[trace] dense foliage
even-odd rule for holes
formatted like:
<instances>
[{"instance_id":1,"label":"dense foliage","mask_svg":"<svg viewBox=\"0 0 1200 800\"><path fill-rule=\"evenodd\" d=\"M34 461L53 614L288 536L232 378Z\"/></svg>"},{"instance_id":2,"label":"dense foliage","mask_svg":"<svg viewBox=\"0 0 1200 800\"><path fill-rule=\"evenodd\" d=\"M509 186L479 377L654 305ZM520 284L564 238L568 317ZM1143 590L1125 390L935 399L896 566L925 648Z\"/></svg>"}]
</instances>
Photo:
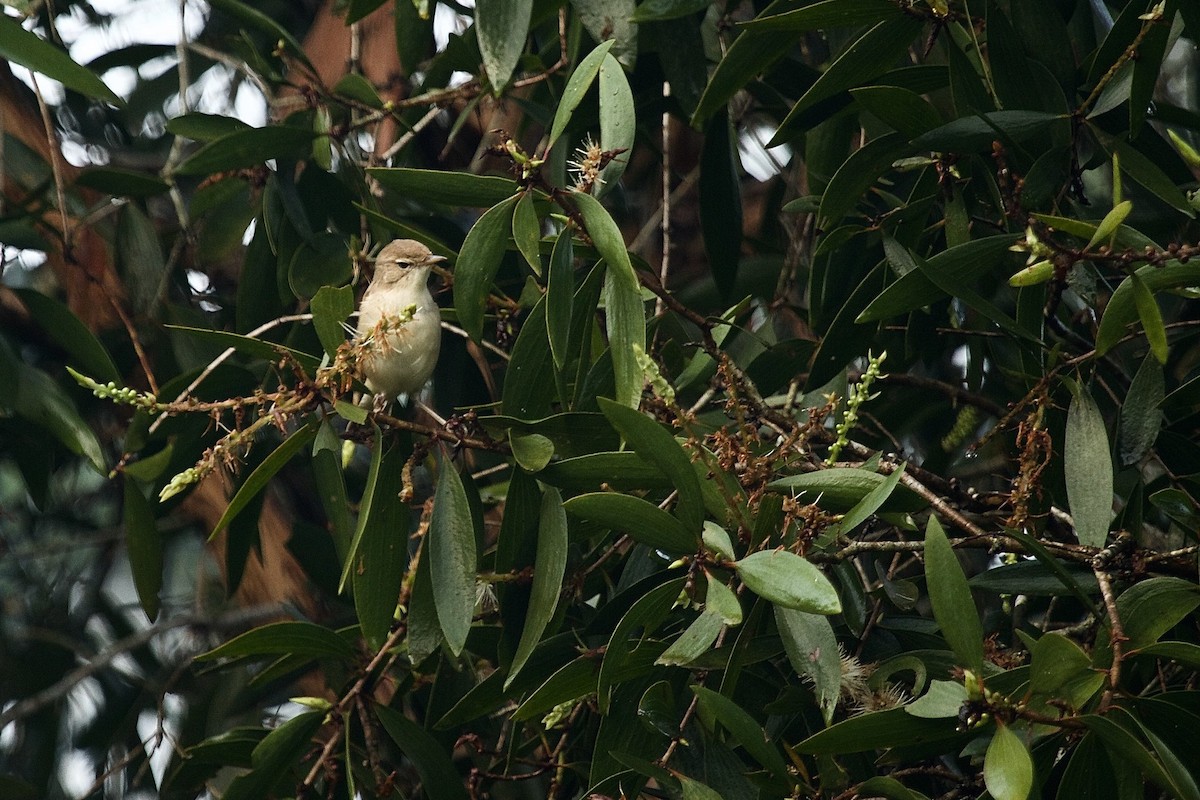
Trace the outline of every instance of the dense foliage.
<instances>
[{"instance_id":1,"label":"dense foliage","mask_svg":"<svg viewBox=\"0 0 1200 800\"><path fill-rule=\"evenodd\" d=\"M218 0L194 42L115 49L84 67L60 50L51 13L104 22L86 3L44 5L23 24L0 17L0 56L66 86L62 99L5 91L92 162L79 171L6 119L0 348L0 592L0 790L6 797L70 795L86 771L92 795L503 798L1200 797L1197 544L1200 527L1196 225L1198 5L1187 0L777 0L769 4L675 0L477 0L476 8L408 0L341 3L350 71L330 78L316 63L304 8ZM357 400L363 347L344 332L377 247L396 237L420 240L453 268L436 280L445 340L430 392L384 411ZM229 108L192 109L220 81L270 100L268 124L251 128ZM122 100L100 78L132 66L139 77ZM434 11L461 23L437 49Z\"/></svg>"}]
</instances>

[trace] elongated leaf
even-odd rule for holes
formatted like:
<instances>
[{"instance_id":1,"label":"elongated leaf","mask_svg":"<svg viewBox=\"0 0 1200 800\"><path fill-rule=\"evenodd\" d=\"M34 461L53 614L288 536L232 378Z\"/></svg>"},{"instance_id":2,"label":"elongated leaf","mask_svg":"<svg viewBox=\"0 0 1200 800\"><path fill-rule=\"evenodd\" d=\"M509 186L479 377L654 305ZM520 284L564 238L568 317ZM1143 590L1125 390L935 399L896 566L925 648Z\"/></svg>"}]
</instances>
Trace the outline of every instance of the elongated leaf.
<instances>
[{"instance_id":1,"label":"elongated leaf","mask_svg":"<svg viewBox=\"0 0 1200 800\"><path fill-rule=\"evenodd\" d=\"M237 0L212 0L211 6L231 15L268 35L273 42L278 42L281 47L286 44L291 55L297 58L311 70L315 71L302 45L289 31L273 18L262 12Z\"/></svg>"},{"instance_id":2,"label":"elongated leaf","mask_svg":"<svg viewBox=\"0 0 1200 800\"><path fill-rule=\"evenodd\" d=\"M694 553L698 546L698 538L692 533L675 517L651 503L636 497L615 492L598 492L579 495L566 501L565 508L571 514L629 534L635 540L652 547L676 554Z\"/></svg>"},{"instance_id":3,"label":"elongated leaf","mask_svg":"<svg viewBox=\"0 0 1200 800\"><path fill-rule=\"evenodd\" d=\"M710 609L719 616L726 625L739 625L743 619L743 614L740 602L733 591L710 573L706 573L707 591L705 602L706 609Z\"/></svg>"},{"instance_id":4,"label":"elongated leaf","mask_svg":"<svg viewBox=\"0 0 1200 800\"><path fill-rule=\"evenodd\" d=\"M1114 206L1098 225L1087 246L1089 249L1110 240L1115 234L1117 230L1124 222L1132 210L1132 201L1126 200Z\"/></svg>"},{"instance_id":5,"label":"elongated leaf","mask_svg":"<svg viewBox=\"0 0 1200 800\"><path fill-rule=\"evenodd\" d=\"M663 427L640 412L600 397L601 410L630 446L646 461L656 466L670 478L680 495L677 514L689 534L699 534L704 516L704 503L699 479L686 452Z\"/></svg>"},{"instance_id":6,"label":"elongated leaf","mask_svg":"<svg viewBox=\"0 0 1200 800\"><path fill-rule=\"evenodd\" d=\"M1160 364L1165 364L1168 353L1168 346L1166 333L1160 309L1153 295L1144 281L1134 272L1129 276L1133 289L1133 294L1136 308L1149 344L1151 352Z\"/></svg>"},{"instance_id":7,"label":"elongated leaf","mask_svg":"<svg viewBox=\"0 0 1200 800\"><path fill-rule=\"evenodd\" d=\"M398 495L395 487L402 485L404 468L408 458L407 448L394 447L382 456L376 479L379 490L373 492L369 506L363 510L362 532L351 571L355 607L364 638L374 648L380 648L386 639L394 617L407 562L408 526L408 506Z\"/></svg>"},{"instance_id":8,"label":"elongated leaf","mask_svg":"<svg viewBox=\"0 0 1200 800\"><path fill-rule=\"evenodd\" d=\"M836 467L777 479L768 484L769 490L788 493L833 511L846 512L864 502L876 489L887 484L889 477L862 469ZM926 502L906 487L900 487L889 490L885 499L875 510L883 509L889 511L915 511L924 507Z\"/></svg>"},{"instance_id":9,"label":"elongated leaf","mask_svg":"<svg viewBox=\"0 0 1200 800\"><path fill-rule=\"evenodd\" d=\"M817 700L826 724L831 723L840 692L842 676L841 659L833 629L827 617L778 605L774 607L776 622L789 662L797 673L812 681Z\"/></svg>"},{"instance_id":10,"label":"elongated leaf","mask_svg":"<svg viewBox=\"0 0 1200 800\"><path fill-rule=\"evenodd\" d=\"M476 600L475 579L477 564L476 544L471 510L463 484L448 455L443 454L428 536L428 554L437 616L447 644L455 656L461 653L470 630Z\"/></svg>"},{"instance_id":11,"label":"elongated leaf","mask_svg":"<svg viewBox=\"0 0 1200 800\"><path fill-rule=\"evenodd\" d=\"M261 128L251 128L235 131L205 145L182 162L174 171L180 175L201 175L259 166L268 160L280 158L301 159L309 152L316 134L312 130L282 125L274 125Z\"/></svg>"},{"instance_id":12,"label":"elongated leaf","mask_svg":"<svg viewBox=\"0 0 1200 800\"><path fill-rule=\"evenodd\" d=\"M1104 421L1095 403L1087 392L1081 388L1076 390L1068 410L1064 448L1064 465L1068 501L1078 539L1083 544L1095 547L1102 547L1107 537L1108 528L1112 518L1113 488L1113 473L1109 442Z\"/></svg>"},{"instance_id":13,"label":"elongated leaf","mask_svg":"<svg viewBox=\"0 0 1200 800\"><path fill-rule=\"evenodd\" d=\"M1041 136L1053 127L1067 125L1066 116L1036 111L1014 110L1004 110L962 117L918 136L912 143L916 150L932 150L940 152L972 152L989 148L994 140L1005 137L1018 142Z\"/></svg>"},{"instance_id":14,"label":"elongated leaf","mask_svg":"<svg viewBox=\"0 0 1200 800\"><path fill-rule=\"evenodd\" d=\"M614 55L610 53L605 56L599 71L599 83L600 99L599 103L601 146L605 151L628 151L633 147L636 127L636 118L633 94L623 68ZM603 194L617 184L628 163L628 153L615 157L600 173L600 184L596 194Z\"/></svg>"},{"instance_id":15,"label":"elongated leaf","mask_svg":"<svg viewBox=\"0 0 1200 800\"><path fill-rule=\"evenodd\" d=\"M284 654L293 654L316 657L352 658L356 651L350 640L327 628L308 622L291 621L272 623L255 628L197 657L201 660Z\"/></svg>"},{"instance_id":16,"label":"elongated leaf","mask_svg":"<svg viewBox=\"0 0 1200 800\"><path fill-rule=\"evenodd\" d=\"M517 194L518 184L512 179L495 176L485 176L462 172L408 168L368 168L368 174L386 188L400 196L408 198L418 198L425 203L437 203L454 206L479 207L492 207Z\"/></svg>"},{"instance_id":17,"label":"elongated leaf","mask_svg":"<svg viewBox=\"0 0 1200 800\"><path fill-rule=\"evenodd\" d=\"M925 537L925 556L928 591L935 618L962 666L981 675L983 661L983 636L981 623L965 575L940 523L935 516L930 516Z\"/></svg>"},{"instance_id":18,"label":"elongated leaf","mask_svg":"<svg viewBox=\"0 0 1200 800\"><path fill-rule=\"evenodd\" d=\"M1017 735L1005 724L998 722L996 730L986 752L984 763L984 779L986 787L994 800L1026 800L1032 788L1033 782L1033 763L1028 751Z\"/></svg>"},{"instance_id":19,"label":"elongated leaf","mask_svg":"<svg viewBox=\"0 0 1200 800\"><path fill-rule=\"evenodd\" d=\"M338 437L329 421L325 420L321 423L313 444L312 460L313 470L316 480L316 490L329 523L330 530L340 562L345 560L354 534L354 530L349 511L345 481L342 469L342 440Z\"/></svg>"},{"instance_id":20,"label":"elongated leaf","mask_svg":"<svg viewBox=\"0 0 1200 800\"><path fill-rule=\"evenodd\" d=\"M905 153L909 147L907 137L899 133L893 133L875 139L855 151L839 168L823 193L818 216L824 229L832 229L895 160Z\"/></svg>"},{"instance_id":21,"label":"elongated leaf","mask_svg":"<svg viewBox=\"0 0 1200 800\"><path fill-rule=\"evenodd\" d=\"M1190 218L1196 215L1183 192L1155 161L1140 151L1133 144L1117 138L1109 143L1110 148L1119 158L1121 171L1167 204Z\"/></svg>"},{"instance_id":22,"label":"elongated leaf","mask_svg":"<svg viewBox=\"0 0 1200 800\"><path fill-rule=\"evenodd\" d=\"M645 349L645 319L639 284L618 226L601 204L590 195L576 193L571 196L576 204L597 249L606 262L604 293L607 326L615 376L617 401L629 407L636 407L639 403L644 379L634 354L634 347Z\"/></svg>"},{"instance_id":23,"label":"elongated leaf","mask_svg":"<svg viewBox=\"0 0 1200 800\"><path fill-rule=\"evenodd\" d=\"M314 327L326 353L333 359L339 346L346 341L346 333L342 326L354 310L354 292L350 286L335 287L329 286L322 286L313 297L311 304Z\"/></svg>"},{"instance_id":24,"label":"elongated leaf","mask_svg":"<svg viewBox=\"0 0 1200 800\"><path fill-rule=\"evenodd\" d=\"M128 287L133 308L139 314L153 314L160 300L166 276L165 260L156 230L152 221L137 205L131 203L122 208L118 218L114 253L118 265Z\"/></svg>"},{"instance_id":25,"label":"elongated leaf","mask_svg":"<svg viewBox=\"0 0 1200 800\"><path fill-rule=\"evenodd\" d=\"M734 738L752 757L778 777L783 778L787 773L786 767L778 750L768 739L763 729L752 716L728 697L699 685L692 685L690 690L696 695L701 715L710 725L718 721L731 733Z\"/></svg>"},{"instance_id":26,"label":"elongated leaf","mask_svg":"<svg viewBox=\"0 0 1200 800\"><path fill-rule=\"evenodd\" d=\"M922 23L917 17L906 15L894 15L872 27L840 53L821 76L804 94L780 124L780 129L768 146L784 143L792 135L789 130L803 113L818 103L846 90L863 84L881 75L894 66L896 61L903 56L922 29Z\"/></svg>"},{"instance_id":27,"label":"elongated leaf","mask_svg":"<svg viewBox=\"0 0 1200 800\"><path fill-rule=\"evenodd\" d=\"M126 478L124 482L124 520L126 536L126 545L132 576L140 604L149 621L153 622L158 615L161 604L159 594L162 587L163 567L162 543L152 508L135 481Z\"/></svg>"},{"instance_id":28,"label":"elongated leaf","mask_svg":"<svg viewBox=\"0 0 1200 800\"><path fill-rule=\"evenodd\" d=\"M532 193L526 191L520 195L513 212L512 229L513 239L519 251L536 275L541 276L542 268L539 250L540 236L540 222L534 208Z\"/></svg>"},{"instance_id":29,"label":"elongated leaf","mask_svg":"<svg viewBox=\"0 0 1200 800\"><path fill-rule=\"evenodd\" d=\"M572 301L575 289L574 284L573 264L574 258L571 231L565 228L557 237L551 256L549 269L547 275L546 318L547 336L555 368L561 370L568 358L568 344L572 314Z\"/></svg>"},{"instance_id":30,"label":"elongated leaf","mask_svg":"<svg viewBox=\"0 0 1200 800\"><path fill-rule=\"evenodd\" d=\"M479 45L485 69L494 93L498 96L508 83L524 49L534 0L478 0L475 17Z\"/></svg>"},{"instance_id":31,"label":"elongated leaf","mask_svg":"<svg viewBox=\"0 0 1200 800\"><path fill-rule=\"evenodd\" d=\"M612 53L627 68L632 69L636 62L638 46L638 26L630 21L636 7L636 0L572 0L571 5L591 37L598 42L613 40Z\"/></svg>"},{"instance_id":32,"label":"elongated leaf","mask_svg":"<svg viewBox=\"0 0 1200 800\"><path fill-rule=\"evenodd\" d=\"M783 607L815 614L838 614L842 609L836 590L820 570L804 558L789 551L771 550L753 553L735 564L738 575L747 587L763 598Z\"/></svg>"},{"instance_id":33,"label":"elongated leaf","mask_svg":"<svg viewBox=\"0 0 1200 800\"><path fill-rule=\"evenodd\" d=\"M376 705L374 710L384 729L400 749L416 768L421 778L421 788L430 800L469 800L465 778L455 767L451 759L449 748L435 739L426 731L399 711L386 706Z\"/></svg>"},{"instance_id":34,"label":"elongated leaf","mask_svg":"<svg viewBox=\"0 0 1200 800\"><path fill-rule=\"evenodd\" d=\"M237 334L232 332L173 325L167 325L168 330L179 331L197 339L232 348L236 351L253 358L271 361L279 360L280 355L295 359L300 366L312 373L319 366L320 360L311 355L274 343Z\"/></svg>"},{"instance_id":35,"label":"elongated leaf","mask_svg":"<svg viewBox=\"0 0 1200 800\"><path fill-rule=\"evenodd\" d=\"M741 253L743 218L735 134L726 113L721 113L714 116L706 126L699 181L699 207L702 232L711 275L723 298L730 298L735 284Z\"/></svg>"},{"instance_id":36,"label":"elongated leaf","mask_svg":"<svg viewBox=\"0 0 1200 800\"><path fill-rule=\"evenodd\" d=\"M940 719L957 717L963 705L968 699L966 688L962 683L955 681L932 680L926 693L914 701L904 706L905 711L911 715L928 719Z\"/></svg>"},{"instance_id":37,"label":"elongated leaf","mask_svg":"<svg viewBox=\"0 0 1200 800\"><path fill-rule=\"evenodd\" d=\"M1146 357L1140 366L1130 386L1126 400L1121 409L1119 435L1119 446L1122 464L1127 466L1140 461L1154 444L1162 424L1163 414L1159 407L1165 397L1165 384L1162 366L1155 357Z\"/></svg>"},{"instance_id":38,"label":"elongated leaf","mask_svg":"<svg viewBox=\"0 0 1200 800\"><path fill-rule=\"evenodd\" d=\"M188 113L166 120L165 127L170 134L198 141L208 142L214 141L232 133L251 129L252 126L241 120L230 116L202 113Z\"/></svg>"},{"instance_id":39,"label":"elongated leaf","mask_svg":"<svg viewBox=\"0 0 1200 800\"><path fill-rule=\"evenodd\" d=\"M210 540L227 527L230 523L267 485L275 474L303 448L315 438L318 428L315 418L293 433L259 464L241 485L209 535Z\"/></svg>"},{"instance_id":40,"label":"elongated leaf","mask_svg":"<svg viewBox=\"0 0 1200 800\"><path fill-rule=\"evenodd\" d=\"M375 492L378 485L379 473L383 455L382 432L376 424L372 432L371 459L367 477L359 505L359 517L343 565L338 588L339 593L344 591L354 565L364 532Z\"/></svg>"},{"instance_id":41,"label":"elongated leaf","mask_svg":"<svg viewBox=\"0 0 1200 800\"><path fill-rule=\"evenodd\" d=\"M1097 356L1106 353L1127 333L1127 327L1137 320L1139 315L1135 298L1132 275L1121 282L1113 293L1105 309L1096 338ZM1163 267L1146 266L1135 271L1138 277L1152 293L1196 284L1197 269L1194 263L1182 264L1172 262Z\"/></svg>"},{"instance_id":42,"label":"elongated leaf","mask_svg":"<svg viewBox=\"0 0 1200 800\"><path fill-rule=\"evenodd\" d=\"M939 126L941 118L936 109L919 94L911 90L895 86L867 86L851 90L851 94L857 103L910 140Z\"/></svg>"},{"instance_id":43,"label":"elongated leaf","mask_svg":"<svg viewBox=\"0 0 1200 800\"><path fill-rule=\"evenodd\" d=\"M5 14L0 14L0 57L58 81L68 88L90 97L121 106L125 105L124 101L117 95L93 72L72 60L67 53L27 30L14 18Z\"/></svg>"},{"instance_id":44,"label":"elongated leaf","mask_svg":"<svg viewBox=\"0 0 1200 800\"><path fill-rule=\"evenodd\" d=\"M408 609L407 643L409 656L414 666L419 665L442 645L444 640L437 614L431 572L427 538L418 564Z\"/></svg>"},{"instance_id":45,"label":"elongated leaf","mask_svg":"<svg viewBox=\"0 0 1200 800\"><path fill-rule=\"evenodd\" d=\"M850 753L892 747L898 743L913 745L952 738L956 735L957 719L924 719L907 714L902 707L865 714L847 719L813 735L796 745L794 749L801 753L818 754Z\"/></svg>"},{"instance_id":46,"label":"elongated leaf","mask_svg":"<svg viewBox=\"0 0 1200 800\"><path fill-rule=\"evenodd\" d=\"M228 800L255 800L275 794L275 789L289 773L291 765L297 763L310 748L312 740L325 716L323 712L309 711L300 714L285 722L266 736L252 751L253 770L247 774L237 776L222 796Z\"/></svg>"},{"instance_id":47,"label":"elongated leaf","mask_svg":"<svg viewBox=\"0 0 1200 800\"><path fill-rule=\"evenodd\" d=\"M612 687L629 677L629 668L633 667L633 674L639 673L635 663L636 655L649 655L651 664L667 648L658 643L644 641L659 625L672 608L679 597L684 585L684 579L675 579L662 584L652 589L637 600L621 618L613 630L608 642L595 686L601 710L608 713ZM638 634L635 646L631 646L631 637Z\"/></svg>"},{"instance_id":48,"label":"elongated leaf","mask_svg":"<svg viewBox=\"0 0 1200 800\"><path fill-rule=\"evenodd\" d=\"M110 381L120 383L122 378L110 355L101 343L67 306L33 289L14 287L12 291L20 298L34 321L60 346L70 355L68 363L78 368L80 372L102 383Z\"/></svg>"},{"instance_id":49,"label":"elongated leaf","mask_svg":"<svg viewBox=\"0 0 1200 800\"><path fill-rule=\"evenodd\" d=\"M582 60L572 73L563 92L563 96L558 105L552 125L547 146L547 151L556 142L568 125L574 112L582 101L595 78L614 43L612 39L604 40Z\"/></svg>"},{"instance_id":50,"label":"elongated leaf","mask_svg":"<svg viewBox=\"0 0 1200 800\"><path fill-rule=\"evenodd\" d=\"M706 609L688 627L662 654L657 660L656 664L672 666L680 666L687 665L709 650L719 634L723 624L720 615Z\"/></svg>"},{"instance_id":51,"label":"elongated leaf","mask_svg":"<svg viewBox=\"0 0 1200 800\"><path fill-rule=\"evenodd\" d=\"M902 464L890 473L887 478L872 489L845 514L838 526L839 535L846 535L859 525L865 522L881 508L887 501L901 480L907 465Z\"/></svg>"},{"instance_id":52,"label":"elongated leaf","mask_svg":"<svg viewBox=\"0 0 1200 800\"><path fill-rule=\"evenodd\" d=\"M528 610L520 641L504 685L508 688L526 663L554 614L561 590L566 567L568 546L568 528L561 495L556 489L549 488L543 493L539 518L537 552L534 568L534 578L528 606Z\"/></svg>"},{"instance_id":53,"label":"elongated leaf","mask_svg":"<svg viewBox=\"0 0 1200 800\"><path fill-rule=\"evenodd\" d=\"M843 0L825 0L795 10L772 14L770 8L754 20L743 24L746 29L754 31L763 30L798 32L838 27L845 27L876 23L899 16L899 8L886 0L857 0L850 2Z\"/></svg>"},{"instance_id":54,"label":"elongated leaf","mask_svg":"<svg viewBox=\"0 0 1200 800\"><path fill-rule=\"evenodd\" d=\"M506 249L512 225L512 217L517 198L515 195L486 211L468 233L455 266L454 303L460 324L477 343L481 340L488 294Z\"/></svg>"}]
</instances>

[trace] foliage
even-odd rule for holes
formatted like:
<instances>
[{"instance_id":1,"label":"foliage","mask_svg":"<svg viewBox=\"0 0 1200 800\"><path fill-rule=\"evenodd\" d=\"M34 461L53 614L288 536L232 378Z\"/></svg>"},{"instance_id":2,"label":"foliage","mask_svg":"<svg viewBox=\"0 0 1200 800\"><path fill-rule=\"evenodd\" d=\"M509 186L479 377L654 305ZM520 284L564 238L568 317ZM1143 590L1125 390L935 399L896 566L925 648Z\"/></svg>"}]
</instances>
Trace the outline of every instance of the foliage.
<instances>
[{"instance_id":1,"label":"foliage","mask_svg":"<svg viewBox=\"0 0 1200 800\"><path fill-rule=\"evenodd\" d=\"M5 796L63 795L61 761L82 751L98 778L175 797L355 796L499 797L1200 797L1192 732L1200 725L1196 371L1198 117L1194 99L1167 94L1166 77L1197 66L1167 59L1182 35L1200 41L1200 7L1186 1L777 0L769 5L657 0L489 1L435 54L430 2L344 3L345 25L380 14L405 75L399 98L355 71L331 83L318 77L300 23L274 8L219 0L186 68L141 81L121 104L98 75L164 55L156 48L116 50L88 67L50 43L48 18L2 22L3 56L67 86L58 121L113 162L70 176L10 136L3 153L9 200L0 233L8 245L65 254L58 282L99 279L72 260L73 232L94 229L111 245L122 323L106 328L59 299L48 271L6 265L0 340L0 528L5 540L1 763ZM449 418L356 403L362 346L342 335L371 247L412 237L451 261L453 292L439 291L447 337L429 401ZM272 98L273 119L261 128L179 104L166 126L153 124L171 93L225 69ZM777 173L761 183L745 175L738 155L768 129ZM219 597L197 551L205 537L226 581ZM262 569L283 560L296 584L271 584ZM205 518L198 498L216 487L221 513ZM229 610L264 595L283 605ZM156 744L170 764L147 771Z\"/></svg>"}]
</instances>

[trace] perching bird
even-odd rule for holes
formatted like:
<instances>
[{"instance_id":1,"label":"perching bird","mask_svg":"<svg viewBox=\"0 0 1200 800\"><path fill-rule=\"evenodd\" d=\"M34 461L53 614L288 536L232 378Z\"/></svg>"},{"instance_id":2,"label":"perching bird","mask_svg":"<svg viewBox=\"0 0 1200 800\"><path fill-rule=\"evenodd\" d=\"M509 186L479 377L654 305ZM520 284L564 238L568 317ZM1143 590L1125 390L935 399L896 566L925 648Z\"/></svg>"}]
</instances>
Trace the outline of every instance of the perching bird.
<instances>
[{"instance_id":1,"label":"perching bird","mask_svg":"<svg viewBox=\"0 0 1200 800\"><path fill-rule=\"evenodd\" d=\"M439 308L426 285L432 266L446 259L432 253L424 244L410 239L397 239L386 245L376 258L374 275L361 301L356 334L359 340L371 339L361 365L367 387L376 395L376 402L389 402L400 394L411 394L421 389L430 378L439 354L441 337Z\"/></svg>"}]
</instances>

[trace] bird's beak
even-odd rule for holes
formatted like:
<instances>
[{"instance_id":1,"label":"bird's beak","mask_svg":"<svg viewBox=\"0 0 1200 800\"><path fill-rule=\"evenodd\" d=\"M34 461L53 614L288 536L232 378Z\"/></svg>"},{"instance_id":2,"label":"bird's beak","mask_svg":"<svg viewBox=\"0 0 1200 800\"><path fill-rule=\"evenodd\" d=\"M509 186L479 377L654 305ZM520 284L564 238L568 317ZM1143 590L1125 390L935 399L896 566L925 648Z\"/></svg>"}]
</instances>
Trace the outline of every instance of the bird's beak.
<instances>
[{"instance_id":1,"label":"bird's beak","mask_svg":"<svg viewBox=\"0 0 1200 800\"><path fill-rule=\"evenodd\" d=\"M425 258L426 262L434 265L438 264L447 260L447 257L439 255L432 254Z\"/></svg>"}]
</instances>

